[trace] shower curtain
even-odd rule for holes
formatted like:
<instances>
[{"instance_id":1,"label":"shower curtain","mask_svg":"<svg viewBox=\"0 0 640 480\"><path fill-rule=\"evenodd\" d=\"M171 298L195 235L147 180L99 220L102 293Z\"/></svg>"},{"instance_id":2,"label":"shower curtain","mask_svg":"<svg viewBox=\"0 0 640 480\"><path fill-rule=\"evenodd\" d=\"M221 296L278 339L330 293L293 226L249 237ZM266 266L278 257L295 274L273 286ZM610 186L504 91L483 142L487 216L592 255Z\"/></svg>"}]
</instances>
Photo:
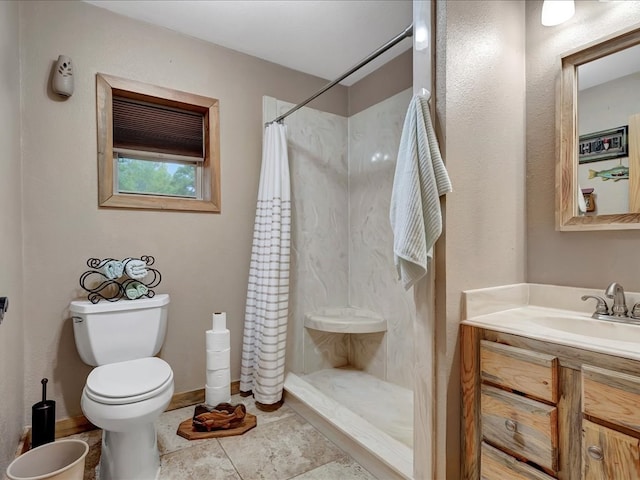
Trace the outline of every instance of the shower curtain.
<instances>
[{"instance_id":1,"label":"shower curtain","mask_svg":"<svg viewBox=\"0 0 640 480\"><path fill-rule=\"evenodd\" d=\"M252 392L258 406L276 405L282 398L284 379L286 333L288 310L291 222L290 182L285 125L271 122L266 128L264 135L261 173L257 203L245 314L240 389L245 394Z\"/></svg>"}]
</instances>

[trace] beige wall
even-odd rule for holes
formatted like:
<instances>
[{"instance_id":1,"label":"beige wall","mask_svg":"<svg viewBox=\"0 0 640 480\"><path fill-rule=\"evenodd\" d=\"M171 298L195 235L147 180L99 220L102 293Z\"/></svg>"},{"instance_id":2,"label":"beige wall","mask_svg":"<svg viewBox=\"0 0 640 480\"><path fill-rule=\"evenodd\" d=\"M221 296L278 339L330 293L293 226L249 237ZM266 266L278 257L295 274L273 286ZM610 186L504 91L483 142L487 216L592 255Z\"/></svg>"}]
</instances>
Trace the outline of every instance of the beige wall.
<instances>
[{"instance_id":1,"label":"beige wall","mask_svg":"<svg viewBox=\"0 0 640 480\"><path fill-rule=\"evenodd\" d=\"M525 281L526 244L525 229L525 74L524 1L482 2L470 1L438 2L436 16L438 24L436 62L436 91L438 120L443 134L446 163L453 185L453 192L446 196L446 231L435 255L445 255L436 268L436 285L439 290L436 307L437 365L437 399L436 478L460 479L460 420L458 331L459 327L461 294L463 290Z\"/></svg>"},{"instance_id":2,"label":"beige wall","mask_svg":"<svg viewBox=\"0 0 640 480\"><path fill-rule=\"evenodd\" d=\"M6 290L16 299L0 330L0 379L0 426L16 436L19 424L29 423L30 405L39 399L40 377L49 376L59 418L80 414L79 397L88 369L77 356L66 305L81 293L76 283L88 257L153 254L164 277L160 290L171 294L169 335L162 353L176 373L176 392L202 387L204 356L202 336L213 310L226 310L232 335L232 378L238 378L242 321L260 154L262 94L297 102L323 85L324 81L165 30L125 19L82 2L24 2L20 3L23 119L24 239L21 234L19 134L14 120L20 116L16 94L18 71L4 67L1 112L0 221L12 228L0 228L0 246L6 257L0 270L0 295ZM446 199L446 230L438 248L441 260L438 278L438 399L437 478L459 478L459 419L458 330L461 290L526 281L603 288L615 278L630 290L640 291L639 257L633 254L640 234L634 231L561 233L554 231L555 86L560 54L590 40L640 21L640 2L577 2L576 16L563 26L550 28L539 25L541 1L478 2L472 1L437 2L438 35L436 80L437 116L454 190ZM94 84L97 71L214 97L221 100L222 215L101 210L97 209ZM76 93L68 101L60 101L46 88L52 64L60 53L72 56L75 66ZM0 2L0 60L13 66L18 55L16 4ZM347 111L347 91L339 86L311 105L344 116ZM16 439L3 435L0 444L1 462L14 447ZM22 397L22 321L25 329L24 393ZM19 251L24 244L24 313L21 309L23 271Z\"/></svg>"},{"instance_id":3,"label":"beige wall","mask_svg":"<svg viewBox=\"0 0 640 480\"><path fill-rule=\"evenodd\" d=\"M413 49L410 48L373 72L349 87L348 92L348 115L352 116L394 95L403 91L412 86L413 82L412 74L413 68Z\"/></svg>"},{"instance_id":4,"label":"beige wall","mask_svg":"<svg viewBox=\"0 0 640 480\"><path fill-rule=\"evenodd\" d=\"M613 232L559 233L554 230L555 145L555 84L559 70L560 55L585 43L640 21L640 2L610 2L578 1L574 18L559 27L541 27L540 20L542 0L522 2L476 1L437 2L438 42L436 57L436 85L438 122L444 139L443 148L455 191L446 197L446 229L436 252L440 254L437 277L438 365L437 395L438 399L436 454L438 461L436 478L459 478L459 369L458 334L460 315L460 295L463 290L524 281L601 288L615 278L630 290L640 290L640 278L637 274L640 258L634 252L640 234L633 231Z\"/></svg>"},{"instance_id":5,"label":"beige wall","mask_svg":"<svg viewBox=\"0 0 640 480\"><path fill-rule=\"evenodd\" d=\"M261 152L263 94L297 102L322 86L326 81L162 29L124 18L83 2L21 2L24 202L25 310L25 423L30 423L30 405L39 399L41 377L50 377L51 395L57 402L57 419L80 414L80 394L90 368L82 363L76 351L68 307L69 301L84 294L77 284L89 257L115 257L153 255L163 280L157 291L171 294L167 340L160 355L174 368L176 393L204 387L204 331L211 326L211 312L226 311L232 338L231 379L239 379L244 306ZM221 124L222 211L221 215L97 209L97 183L95 91L95 72L101 72L220 99ZM47 87L52 66L59 54L69 55L74 63L75 95L62 102ZM347 107L346 88L336 87L313 105L345 116Z\"/></svg>"},{"instance_id":6,"label":"beige wall","mask_svg":"<svg viewBox=\"0 0 640 480\"><path fill-rule=\"evenodd\" d=\"M10 300L9 310L0 327L0 472L3 472L14 456L24 423L22 413L24 401L23 386L24 365L23 360L23 322L25 317L22 310L23 281L22 250L21 168L20 157L20 120L19 15L18 2L0 2L0 212L0 296L7 296Z\"/></svg>"},{"instance_id":7,"label":"beige wall","mask_svg":"<svg viewBox=\"0 0 640 480\"><path fill-rule=\"evenodd\" d=\"M580 46L640 22L640 1L611 2L577 1L575 16L566 23L556 27L544 27L539 23L542 1L526 2L527 75L527 211L527 281L531 282L605 289L610 282L618 281L629 291L640 291L640 257L637 253L640 240L640 230L600 232L556 232L554 220L555 180L555 85L559 75L561 55Z\"/></svg>"}]
</instances>

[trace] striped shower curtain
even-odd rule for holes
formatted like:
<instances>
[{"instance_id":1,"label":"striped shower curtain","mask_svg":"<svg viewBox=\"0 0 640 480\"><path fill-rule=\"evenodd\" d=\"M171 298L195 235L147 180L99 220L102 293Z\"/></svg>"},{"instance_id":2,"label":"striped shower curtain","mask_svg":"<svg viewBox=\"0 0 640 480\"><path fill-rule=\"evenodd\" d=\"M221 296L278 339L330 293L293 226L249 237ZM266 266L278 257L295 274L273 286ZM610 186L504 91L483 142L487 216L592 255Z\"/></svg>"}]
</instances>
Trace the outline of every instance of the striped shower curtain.
<instances>
[{"instance_id":1,"label":"striped shower curtain","mask_svg":"<svg viewBox=\"0 0 640 480\"><path fill-rule=\"evenodd\" d=\"M257 404L265 406L278 404L282 397L284 378L286 335L288 312L291 218L290 183L285 126L277 122L267 125L264 136L261 173L258 196L245 313L240 390L245 393L252 391Z\"/></svg>"}]
</instances>

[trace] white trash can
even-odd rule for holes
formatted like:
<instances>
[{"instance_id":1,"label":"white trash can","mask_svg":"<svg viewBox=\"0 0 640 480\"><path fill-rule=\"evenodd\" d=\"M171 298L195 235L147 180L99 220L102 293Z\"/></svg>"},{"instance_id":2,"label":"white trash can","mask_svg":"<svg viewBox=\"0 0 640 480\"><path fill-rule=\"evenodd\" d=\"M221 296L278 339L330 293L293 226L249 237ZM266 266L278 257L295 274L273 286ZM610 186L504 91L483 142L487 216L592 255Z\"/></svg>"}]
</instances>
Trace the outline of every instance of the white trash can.
<instances>
[{"instance_id":1,"label":"white trash can","mask_svg":"<svg viewBox=\"0 0 640 480\"><path fill-rule=\"evenodd\" d=\"M14 460L9 466L6 473L10 480L82 480L84 475L85 459L89 449L88 444L81 440L69 439L47 443L28 451Z\"/></svg>"}]
</instances>

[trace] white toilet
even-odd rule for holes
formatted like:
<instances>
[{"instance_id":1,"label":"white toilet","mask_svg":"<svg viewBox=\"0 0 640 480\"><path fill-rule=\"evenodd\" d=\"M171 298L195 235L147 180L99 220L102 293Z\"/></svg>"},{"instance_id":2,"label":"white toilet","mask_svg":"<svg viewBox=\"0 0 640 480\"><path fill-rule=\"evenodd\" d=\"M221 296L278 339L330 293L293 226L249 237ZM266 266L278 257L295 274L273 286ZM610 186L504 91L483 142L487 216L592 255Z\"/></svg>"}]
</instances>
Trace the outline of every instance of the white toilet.
<instances>
[{"instance_id":1,"label":"white toilet","mask_svg":"<svg viewBox=\"0 0 640 480\"><path fill-rule=\"evenodd\" d=\"M102 449L100 463L100 480L153 480L159 472L160 462L154 422L170 403L174 390L173 373L169 365L163 360L154 356L160 350L165 338L169 298L168 294L159 294L151 298L93 303L89 301L72 301L70 307L76 344L80 357L85 363L96 367L88 376L81 398L81 408L88 420L102 429Z\"/></svg>"}]
</instances>

